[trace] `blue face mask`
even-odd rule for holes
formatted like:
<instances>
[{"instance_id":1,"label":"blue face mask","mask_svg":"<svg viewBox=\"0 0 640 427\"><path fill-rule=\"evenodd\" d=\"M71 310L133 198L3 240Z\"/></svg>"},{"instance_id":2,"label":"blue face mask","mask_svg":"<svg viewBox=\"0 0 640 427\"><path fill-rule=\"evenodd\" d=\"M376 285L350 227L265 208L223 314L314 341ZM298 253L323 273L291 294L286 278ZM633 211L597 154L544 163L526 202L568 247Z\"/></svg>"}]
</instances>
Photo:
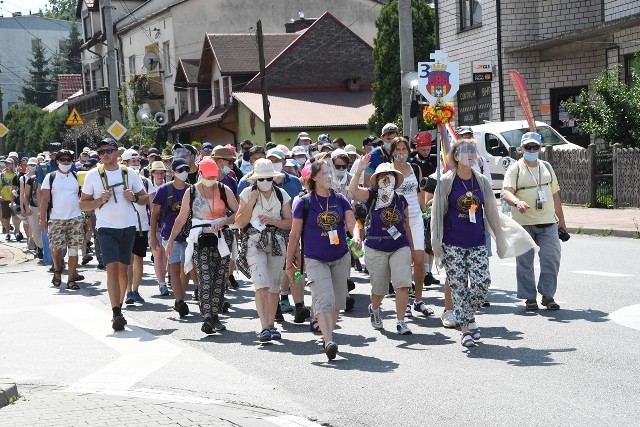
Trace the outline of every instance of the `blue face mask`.
<instances>
[{"instance_id":1,"label":"blue face mask","mask_svg":"<svg viewBox=\"0 0 640 427\"><path fill-rule=\"evenodd\" d=\"M230 167L225 165L222 170L222 171L224 175L228 175L231 171Z\"/></svg>"},{"instance_id":2,"label":"blue face mask","mask_svg":"<svg viewBox=\"0 0 640 427\"><path fill-rule=\"evenodd\" d=\"M538 160L539 154L538 152L524 152L523 157L525 160L530 161L534 161Z\"/></svg>"},{"instance_id":3,"label":"blue face mask","mask_svg":"<svg viewBox=\"0 0 640 427\"><path fill-rule=\"evenodd\" d=\"M389 151L391 147L392 143L389 143L385 142L384 141L383 146L386 151Z\"/></svg>"}]
</instances>

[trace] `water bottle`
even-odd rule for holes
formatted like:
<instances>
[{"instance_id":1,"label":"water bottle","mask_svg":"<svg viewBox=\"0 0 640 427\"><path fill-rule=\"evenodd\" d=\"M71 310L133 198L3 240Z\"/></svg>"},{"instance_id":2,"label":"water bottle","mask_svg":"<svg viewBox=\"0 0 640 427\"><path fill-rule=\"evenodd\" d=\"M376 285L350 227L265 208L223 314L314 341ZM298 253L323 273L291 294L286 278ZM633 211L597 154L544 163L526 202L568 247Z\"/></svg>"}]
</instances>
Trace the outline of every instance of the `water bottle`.
<instances>
[{"instance_id":1,"label":"water bottle","mask_svg":"<svg viewBox=\"0 0 640 427\"><path fill-rule=\"evenodd\" d=\"M350 238L347 238L347 243L353 254L358 258L362 258L364 255L364 251L361 249L356 249L356 244L354 240Z\"/></svg>"},{"instance_id":2,"label":"water bottle","mask_svg":"<svg viewBox=\"0 0 640 427\"><path fill-rule=\"evenodd\" d=\"M304 278L303 274L299 271L296 271L294 274L294 279L298 282L302 282Z\"/></svg>"}]
</instances>

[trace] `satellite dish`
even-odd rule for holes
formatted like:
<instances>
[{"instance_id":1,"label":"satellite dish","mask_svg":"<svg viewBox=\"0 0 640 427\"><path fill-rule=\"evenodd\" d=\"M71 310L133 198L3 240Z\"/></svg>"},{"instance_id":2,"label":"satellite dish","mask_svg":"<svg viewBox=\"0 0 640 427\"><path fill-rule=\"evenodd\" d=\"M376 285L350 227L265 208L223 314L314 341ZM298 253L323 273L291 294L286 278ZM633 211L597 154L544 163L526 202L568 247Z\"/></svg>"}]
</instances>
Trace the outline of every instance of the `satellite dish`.
<instances>
[{"instance_id":1,"label":"satellite dish","mask_svg":"<svg viewBox=\"0 0 640 427\"><path fill-rule=\"evenodd\" d=\"M143 59L143 63L144 67L148 70L153 70L157 67L159 63L159 59L158 55L154 52L147 52L144 57Z\"/></svg>"},{"instance_id":2,"label":"satellite dish","mask_svg":"<svg viewBox=\"0 0 640 427\"><path fill-rule=\"evenodd\" d=\"M163 112L158 112L154 115L154 119L155 124L159 126L163 126L167 124L168 120L168 119L167 115Z\"/></svg>"},{"instance_id":3,"label":"satellite dish","mask_svg":"<svg viewBox=\"0 0 640 427\"><path fill-rule=\"evenodd\" d=\"M137 119L142 122L146 123L150 121L152 117L151 114L151 110L148 104L144 103L140 108L136 114Z\"/></svg>"}]
</instances>

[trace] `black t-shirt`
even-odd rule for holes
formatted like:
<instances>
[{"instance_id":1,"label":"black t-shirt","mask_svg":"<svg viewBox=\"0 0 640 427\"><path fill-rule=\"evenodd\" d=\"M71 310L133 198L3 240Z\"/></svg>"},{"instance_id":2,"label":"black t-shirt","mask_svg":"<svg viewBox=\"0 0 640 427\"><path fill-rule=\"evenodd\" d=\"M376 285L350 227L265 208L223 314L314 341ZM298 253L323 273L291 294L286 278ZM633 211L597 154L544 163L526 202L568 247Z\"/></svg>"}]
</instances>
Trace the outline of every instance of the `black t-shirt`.
<instances>
[{"instance_id":1,"label":"black t-shirt","mask_svg":"<svg viewBox=\"0 0 640 427\"><path fill-rule=\"evenodd\" d=\"M38 184L35 175L33 177L29 177L26 182L25 185L25 189L27 185L28 186L31 186L31 192L29 196L29 205L34 207L38 207L36 198L37 186Z\"/></svg>"},{"instance_id":2,"label":"black t-shirt","mask_svg":"<svg viewBox=\"0 0 640 427\"><path fill-rule=\"evenodd\" d=\"M198 172L196 169L196 172L190 173L188 175L188 179L187 181L191 184L196 184L198 180Z\"/></svg>"},{"instance_id":3,"label":"black t-shirt","mask_svg":"<svg viewBox=\"0 0 640 427\"><path fill-rule=\"evenodd\" d=\"M422 173L422 177L428 177L436 171L437 165L437 160L435 155L430 155L426 158L423 158L420 154L416 152L410 160L410 162L415 164L419 166Z\"/></svg>"}]
</instances>

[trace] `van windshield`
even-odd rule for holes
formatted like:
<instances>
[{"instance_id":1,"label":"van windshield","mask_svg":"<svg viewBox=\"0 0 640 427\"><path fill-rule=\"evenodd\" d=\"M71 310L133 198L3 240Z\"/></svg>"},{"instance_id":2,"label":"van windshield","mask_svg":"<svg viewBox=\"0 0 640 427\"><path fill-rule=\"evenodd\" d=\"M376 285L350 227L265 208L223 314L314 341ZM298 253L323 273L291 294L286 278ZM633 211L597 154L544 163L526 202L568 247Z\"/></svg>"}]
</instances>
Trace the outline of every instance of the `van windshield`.
<instances>
[{"instance_id":1,"label":"van windshield","mask_svg":"<svg viewBox=\"0 0 640 427\"><path fill-rule=\"evenodd\" d=\"M542 136L542 144L555 146L557 145L566 144L566 141L552 128L548 126L537 126L537 132ZM510 146L518 148L523 134L529 131L528 127L520 129L512 130L502 132L501 134Z\"/></svg>"}]
</instances>

